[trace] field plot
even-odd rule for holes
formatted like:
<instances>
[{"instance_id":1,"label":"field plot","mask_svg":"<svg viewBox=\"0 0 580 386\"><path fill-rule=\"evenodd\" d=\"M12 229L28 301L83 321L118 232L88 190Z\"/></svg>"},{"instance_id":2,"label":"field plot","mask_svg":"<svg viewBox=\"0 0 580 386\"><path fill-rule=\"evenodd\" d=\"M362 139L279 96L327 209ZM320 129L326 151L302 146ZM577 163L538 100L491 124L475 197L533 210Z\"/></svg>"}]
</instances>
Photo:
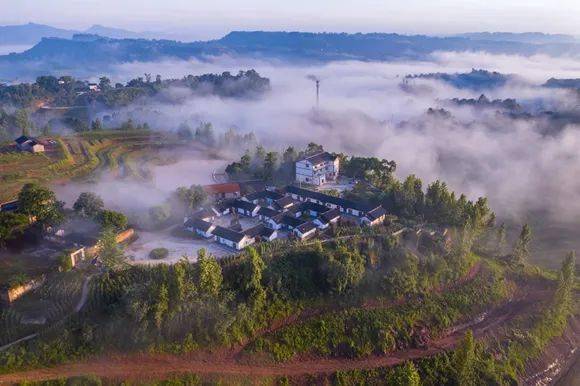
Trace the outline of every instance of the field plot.
<instances>
[{"instance_id":1,"label":"field plot","mask_svg":"<svg viewBox=\"0 0 580 386\"><path fill-rule=\"evenodd\" d=\"M71 136L56 138L54 145L48 147L46 153L35 154L19 152L11 146L5 146L0 152L0 181L2 185L0 192L0 201L6 201L14 198L23 185L30 182L60 184L64 184L72 179L84 179L99 171L112 171L116 176L123 177L131 176L144 179L149 177L149 172L146 166L149 162L155 164L158 160L155 155L157 151L169 145L179 145L164 135L156 133L137 131L108 131L106 132L92 132L76 136Z\"/></svg>"}]
</instances>

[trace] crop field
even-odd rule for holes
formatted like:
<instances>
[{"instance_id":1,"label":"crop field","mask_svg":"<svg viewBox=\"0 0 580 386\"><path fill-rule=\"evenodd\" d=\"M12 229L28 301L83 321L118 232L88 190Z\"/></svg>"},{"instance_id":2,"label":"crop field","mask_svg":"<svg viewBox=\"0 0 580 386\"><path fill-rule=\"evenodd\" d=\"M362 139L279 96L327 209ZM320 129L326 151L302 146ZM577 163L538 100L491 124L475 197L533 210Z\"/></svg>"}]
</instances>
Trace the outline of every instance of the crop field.
<instances>
[{"instance_id":1,"label":"crop field","mask_svg":"<svg viewBox=\"0 0 580 386\"><path fill-rule=\"evenodd\" d=\"M163 162L156 157L156 152L151 150L161 149L168 145L176 145L171 139L158 133L127 131L107 131L55 138L55 144L47 147L46 153L35 154L16 151L7 145L0 154L0 181L2 185L0 192L0 201L7 201L15 198L18 192L24 184L32 182L61 184L73 179L79 179L88 178L96 172L109 170L119 177L133 177L146 179L150 175L146 166L149 163Z\"/></svg>"}]
</instances>

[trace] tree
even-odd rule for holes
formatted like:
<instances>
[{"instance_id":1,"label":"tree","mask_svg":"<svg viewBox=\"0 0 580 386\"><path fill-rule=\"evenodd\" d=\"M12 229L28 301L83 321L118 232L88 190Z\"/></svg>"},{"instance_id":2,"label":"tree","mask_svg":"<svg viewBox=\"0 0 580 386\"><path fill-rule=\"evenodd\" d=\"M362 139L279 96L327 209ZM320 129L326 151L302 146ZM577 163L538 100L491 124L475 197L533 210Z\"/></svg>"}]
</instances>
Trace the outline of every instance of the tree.
<instances>
[{"instance_id":1,"label":"tree","mask_svg":"<svg viewBox=\"0 0 580 386\"><path fill-rule=\"evenodd\" d=\"M182 262L178 262L171 267L170 286L170 297L172 305L178 304L185 299L187 289L186 278L186 265Z\"/></svg>"},{"instance_id":2,"label":"tree","mask_svg":"<svg viewBox=\"0 0 580 386\"><path fill-rule=\"evenodd\" d=\"M164 318L167 313L169 309L169 292L167 287L165 284L161 284L158 288L155 299L155 302L153 308L153 316L155 324L159 330L163 323Z\"/></svg>"},{"instance_id":3,"label":"tree","mask_svg":"<svg viewBox=\"0 0 580 386\"><path fill-rule=\"evenodd\" d=\"M576 259L575 252L571 251L566 257L563 262L558 281L558 287L556 292L554 304L558 313L567 317L568 313L572 311L573 300L572 295L574 290L575 280Z\"/></svg>"},{"instance_id":4,"label":"tree","mask_svg":"<svg viewBox=\"0 0 580 386\"><path fill-rule=\"evenodd\" d=\"M242 280L242 290L246 295L252 309L257 310L261 309L264 305L266 294L261 282L264 268L265 270L265 264L255 248L249 246L247 258L243 264L241 276Z\"/></svg>"},{"instance_id":5,"label":"tree","mask_svg":"<svg viewBox=\"0 0 580 386\"><path fill-rule=\"evenodd\" d=\"M184 122L178 127L177 134L178 138L184 140L192 140L193 138L193 134L191 129L189 125L185 122Z\"/></svg>"},{"instance_id":6,"label":"tree","mask_svg":"<svg viewBox=\"0 0 580 386\"><path fill-rule=\"evenodd\" d=\"M96 118L96 119L92 121L91 126L91 130L94 131L102 131L103 129L103 127L100 119L98 118Z\"/></svg>"},{"instance_id":7,"label":"tree","mask_svg":"<svg viewBox=\"0 0 580 386\"><path fill-rule=\"evenodd\" d=\"M240 158L240 163L241 167L244 172L248 172L250 167L251 161L251 156L247 150L244 155Z\"/></svg>"},{"instance_id":8,"label":"tree","mask_svg":"<svg viewBox=\"0 0 580 386\"><path fill-rule=\"evenodd\" d=\"M264 164L264 176L267 181L272 181L277 166L278 158L278 153L274 152L268 152L265 157Z\"/></svg>"},{"instance_id":9,"label":"tree","mask_svg":"<svg viewBox=\"0 0 580 386\"><path fill-rule=\"evenodd\" d=\"M357 251L348 250L345 246L340 246L334 254L329 253L325 254L326 259L325 263L326 279L329 289L336 293L343 293L357 285L364 275L365 267L364 257Z\"/></svg>"},{"instance_id":10,"label":"tree","mask_svg":"<svg viewBox=\"0 0 580 386\"><path fill-rule=\"evenodd\" d=\"M498 255L502 255L503 251L505 250L506 242L506 234L507 236L506 226L503 222L497 230L496 239L497 244L496 245L496 250Z\"/></svg>"},{"instance_id":11,"label":"tree","mask_svg":"<svg viewBox=\"0 0 580 386\"><path fill-rule=\"evenodd\" d=\"M111 81L109 78L105 77L101 77L100 79L99 77L99 87L101 91L107 91L111 89L112 87Z\"/></svg>"},{"instance_id":12,"label":"tree","mask_svg":"<svg viewBox=\"0 0 580 386\"><path fill-rule=\"evenodd\" d=\"M27 216L23 214L10 212L0 212L0 249L5 247L7 241L13 238L17 235L23 232L29 223Z\"/></svg>"},{"instance_id":13,"label":"tree","mask_svg":"<svg viewBox=\"0 0 580 386\"><path fill-rule=\"evenodd\" d=\"M128 224L128 220L126 216L122 213L110 210L102 210L99 214L98 218L103 228L107 229L111 229L116 232L122 231L126 228Z\"/></svg>"},{"instance_id":14,"label":"tree","mask_svg":"<svg viewBox=\"0 0 580 386\"><path fill-rule=\"evenodd\" d=\"M198 252L198 282L200 290L203 294L215 297L219 294L223 281L222 270L216 259L212 256L207 256L205 249L200 249Z\"/></svg>"},{"instance_id":15,"label":"tree","mask_svg":"<svg viewBox=\"0 0 580 386\"><path fill-rule=\"evenodd\" d=\"M158 225L164 225L171 216L171 210L170 205L164 204L162 205L155 206L149 209L149 215L151 219L154 223Z\"/></svg>"},{"instance_id":16,"label":"tree","mask_svg":"<svg viewBox=\"0 0 580 386\"><path fill-rule=\"evenodd\" d=\"M17 110L14 114L15 123L17 127L21 130L22 135L26 135L26 136L30 135L29 129L32 124L29 120L28 114L26 110L24 109L19 109L21 110Z\"/></svg>"},{"instance_id":17,"label":"tree","mask_svg":"<svg viewBox=\"0 0 580 386\"><path fill-rule=\"evenodd\" d=\"M55 193L44 187L34 183L28 183L23 186L18 196L19 206L19 212L28 216L31 222L34 218L39 223L45 225L56 225L64 220L63 203L56 200Z\"/></svg>"},{"instance_id":18,"label":"tree","mask_svg":"<svg viewBox=\"0 0 580 386\"><path fill-rule=\"evenodd\" d=\"M115 230L111 228L106 228L101 234L100 239L97 246L99 259L108 269L117 270L125 267L127 264L126 258L121 247L117 243Z\"/></svg>"},{"instance_id":19,"label":"tree","mask_svg":"<svg viewBox=\"0 0 580 386\"><path fill-rule=\"evenodd\" d=\"M305 152L308 156L309 155L320 153L324 151L323 146L315 143L313 142L312 142L308 144L306 149Z\"/></svg>"},{"instance_id":20,"label":"tree","mask_svg":"<svg viewBox=\"0 0 580 386\"><path fill-rule=\"evenodd\" d=\"M176 192L177 198L190 209L193 209L201 205L207 198L207 194L203 187L199 185L193 185L190 187L179 187Z\"/></svg>"},{"instance_id":21,"label":"tree","mask_svg":"<svg viewBox=\"0 0 580 386\"><path fill-rule=\"evenodd\" d=\"M412 361L407 361L394 369L393 378L393 384L400 386L420 386L421 382L420 376Z\"/></svg>"},{"instance_id":22,"label":"tree","mask_svg":"<svg viewBox=\"0 0 580 386\"><path fill-rule=\"evenodd\" d=\"M475 343L472 331L468 330L459 345L454 354L454 366L457 380L459 385L472 385L476 384L475 373L475 364L476 358L475 347Z\"/></svg>"},{"instance_id":23,"label":"tree","mask_svg":"<svg viewBox=\"0 0 580 386\"><path fill-rule=\"evenodd\" d=\"M104 204L103 200L97 195L91 192L82 192L79 196L73 205L74 211L86 217L96 218L103 208Z\"/></svg>"},{"instance_id":24,"label":"tree","mask_svg":"<svg viewBox=\"0 0 580 386\"><path fill-rule=\"evenodd\" d=\"M283 158L283 163L293 163L297 160L298 156L298 154L295 149L294 147L290 146L284 151L282 159Z\"/></svg>"},{"instance_id":25,"label":"tree","mask_svg":"<svg viewBox=\"0 0 580 386\"><path fill-rule=\"evenodd\" d=\"M530 227L528 224L524 224L521 231L515 246L512 256L512 261L516 263L524 263L528 260L530 252L529 248L532 237L532 232Z\"/></svg>"}]
</instances>

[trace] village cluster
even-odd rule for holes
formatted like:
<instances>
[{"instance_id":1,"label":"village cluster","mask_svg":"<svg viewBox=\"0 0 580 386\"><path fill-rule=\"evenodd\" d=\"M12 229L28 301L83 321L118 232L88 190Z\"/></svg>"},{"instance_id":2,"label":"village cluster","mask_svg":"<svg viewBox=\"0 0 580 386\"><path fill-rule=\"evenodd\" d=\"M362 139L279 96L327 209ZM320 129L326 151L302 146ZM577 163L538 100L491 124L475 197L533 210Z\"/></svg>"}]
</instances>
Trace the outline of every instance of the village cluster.
<instances>
[{"instance_id":1,"label":"village cluster","mask_svg":"<svg viewBox=\"0 0 580 386\"><path fill-rule=\"evenodd\" d=\"M369 207L363 204L320 192L291 185L281 189L266 187L262 190L242 195L239 184L227 183L206 186L206 191L212 195L214 204L199 209L184 219L184 228L210 241L214 241L236 250L240 250L258 241L271 241L275 239L293 237L303 240L313 237L317 231L323 231L340 221L354 223L364 226L373 226L384 222L387 212L381 205ZM320 153L296 162L296 179L298 183L307 183L318 186L337 179L339 172L339 163L338 158L327 153Z\"/></svg>"}]
</instances>

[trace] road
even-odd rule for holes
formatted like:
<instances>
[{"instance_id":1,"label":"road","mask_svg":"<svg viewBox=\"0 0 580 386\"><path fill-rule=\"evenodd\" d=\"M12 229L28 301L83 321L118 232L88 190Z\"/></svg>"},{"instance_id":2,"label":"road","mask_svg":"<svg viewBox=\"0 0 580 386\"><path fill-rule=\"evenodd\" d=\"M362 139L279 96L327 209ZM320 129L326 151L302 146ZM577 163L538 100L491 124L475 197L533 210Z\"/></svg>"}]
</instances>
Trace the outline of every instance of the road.
<instances>
[{"instance_id":1,"label":"road","mask_svg":"<svg viewBox=\"0 0 580 386\"><path fill-rule=\"evenodd\" d=\"M430 343L427 349L408 349L396 351L383 356L372 356L359 359L330 359L324 358L282 363L247 363L247 357L243 361L239 360L235 352L199 353L190 357L165 354L132 354L100 357L81 362L61 365L54 367L3 375L0 375L0 382L38 381L92 374L103 377L112 377L126 379L143 379L162 378L178 373L214 374L255 377L272 376L299 376L307 374L326 374L357 369L368 369L393 366L408 360L413 360L432 356L451 349L460 341L468 329L472 330L477 339L500 331L504 324L521 314L529 312L543 299L551 295L545 291L526 290L512 300L469 322L451 328L445 336Z\"/></svg>"}]
</instances>

